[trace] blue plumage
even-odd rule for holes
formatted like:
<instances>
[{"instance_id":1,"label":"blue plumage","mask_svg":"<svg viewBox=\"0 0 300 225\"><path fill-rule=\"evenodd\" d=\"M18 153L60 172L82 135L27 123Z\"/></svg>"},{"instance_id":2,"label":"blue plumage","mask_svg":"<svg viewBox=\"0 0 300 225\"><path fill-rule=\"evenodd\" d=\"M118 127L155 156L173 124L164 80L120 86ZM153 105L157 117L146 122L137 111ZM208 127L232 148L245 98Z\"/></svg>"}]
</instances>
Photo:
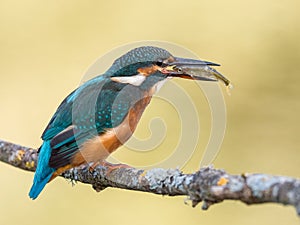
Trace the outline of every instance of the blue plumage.
<instances>
[{"instance_id":1,"label":"blue plumage","mask_svg":"<svg viewBox=\"0 0 300 225\"><path fill-rule=\"evenodd\" d=\"M40 150L38 161L38 166L35 173L33 184L30 190L29 194L30 198L35 199L40 193L43 189L44 187L50 179L55 170L54 168L49 167L48 163L51 155L50 141L45 141L41 147Z\"/></svg>"}]
</instances>

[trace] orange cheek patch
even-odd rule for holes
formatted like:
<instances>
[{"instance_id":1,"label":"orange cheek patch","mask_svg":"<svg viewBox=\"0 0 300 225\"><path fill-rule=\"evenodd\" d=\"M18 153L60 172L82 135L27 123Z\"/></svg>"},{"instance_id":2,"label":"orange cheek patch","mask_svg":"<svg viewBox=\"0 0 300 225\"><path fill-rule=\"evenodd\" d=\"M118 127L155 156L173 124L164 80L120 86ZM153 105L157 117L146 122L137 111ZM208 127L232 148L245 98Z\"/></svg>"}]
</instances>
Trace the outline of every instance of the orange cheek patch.
<instances>
[{"instance_id":1,"label":"orange cheek patch","mask_svg":"<svg viewBox=\"0 0 300 225\"><path fill-rule=\"evenodd\" d=\"M162 70L161 69L160 67L156 65L153 65L149 67L139 68L137 71L141 74L147 77L148 76L158 71L158 70Z\"/></svg>"}]
</instances>

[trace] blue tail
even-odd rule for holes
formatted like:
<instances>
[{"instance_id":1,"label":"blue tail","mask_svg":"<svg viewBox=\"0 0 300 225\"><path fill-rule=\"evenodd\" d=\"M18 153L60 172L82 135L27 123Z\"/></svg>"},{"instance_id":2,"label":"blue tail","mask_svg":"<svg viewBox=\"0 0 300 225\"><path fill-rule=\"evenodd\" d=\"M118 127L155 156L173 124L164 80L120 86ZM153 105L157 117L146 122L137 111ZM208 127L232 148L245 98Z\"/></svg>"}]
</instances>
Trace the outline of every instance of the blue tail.
<instances>
[{"instance_id":1,"label":"blue tail","mask_svg":"<svg viewBox=\"0 0 300 225\"><path fill-rule=\"evenodd\" d=\"M44 142L40 150L38 160L37 166L32 186L29 193L30 198L34 199L38 197L38 196L45 186L50 179L55 170L54 168L49 167L49 161L51 154L50 140Z\"/></svg>"}]
</instances>

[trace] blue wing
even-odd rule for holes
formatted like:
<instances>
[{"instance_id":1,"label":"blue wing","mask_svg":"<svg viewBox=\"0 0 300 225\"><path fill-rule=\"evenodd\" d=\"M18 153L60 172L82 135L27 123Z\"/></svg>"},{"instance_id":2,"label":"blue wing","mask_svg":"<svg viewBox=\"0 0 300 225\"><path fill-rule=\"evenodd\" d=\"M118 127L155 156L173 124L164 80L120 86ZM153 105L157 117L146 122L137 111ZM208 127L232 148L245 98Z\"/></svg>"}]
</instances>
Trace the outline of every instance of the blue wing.
<instances>
[{"instance_id":1,"label":"blue wing","mask_svg":"<svg viewBox=\"0 0 300 225\"><path fill-rule=\"evenodd\" d=\"M38 196L52 176L56 169L57 169L61 166L67 165L70 161L70 157L72 157L78 150L78 146L76 141L76 137L84 133L79 130L75 132L75 127L77 127L73 125L73 106L77 104L75 100L78 95L83 95L89 92L82 92L85 90L82 88L88 84L85 84L74 91L70 95L65 98L58 108L42 135L42 139L44 140L43 145L40 147L39 152L38 162L32 186L29 193L30 198L34 199L38 197ZM89 82L92 88L95 89L97 84L103 82L103 78L98 78L93 79ZM51 160L52 156L55 159Z\"/></svg>"},{"instance_id":2,"label":"blue wing","mask_svg":"<svg viewBox=\"0 0 300 225\"><path fill-rule=\"evenodd\" d=\"M129 110L136 102L140 100L143 95L143 91L133 86L115 82L108 79L104 76L99 76L87 82L74 91L64 99L53 116L42 135L44 142L40 149L37 167L32 187L29 194L31 198L35 199L39 194L47 183L51 178L56 169L63 167L70 164L74 155L78 152L81 145L89 139L104 132L108 129L117 126L123 121Z\"/></svg>"},{"instance_id":3,"label":"blue wing","mask_svg":"<svg viewBox=\"0 0 300 225\"><path fill-rule=\"evenodd\" d=\"M87 139L97 134L97 132L104 132L99 126L96 131L95 122L93 118L95 113L95 104L98 98L101 86L105 84L103 77L99 76L87 82L74 91L68 96L63 101L58 108L42 135L42 139L45 141L50 140L51 154L49 161L50 167L57 169L69 164L72 157L77 152L80 145Z\"/></svg>"},{"instance_id":4,"label":"blue wing","mask_svg":"<svg viewBox=\"0 0 300 225\"><path fill-rule=\"evenodd\" d=\"M55 113L48 124L42 135L42 140L49 140L53 138L73 124L77 118L73 119L74 116L81 117L78 113L75 115L74 114L73 106L75 106L76 110L80 107L77 106L83 105L81 101L88 101L84 104L86 104L92 100L88 99L93 99L95 100L97 92L97 87L102 85L100 83L104 84L104 80L102 76L99 76L85 83L81 86L68 95L59 106ZM80 110L85 109L82 106ZM80 113L84 115L84 112Z\"/></svg>"},{"instance_id":5,"label":"blue wing","mask_svg":"<svg viewBox=\"0 0 300 225\"><path fill-rule=\"evenodd\" d=\"M93 79L85 83L67 97L61 104L54 115L42 136L42 140L50 140L51 152L51 156L49 162L49 166L56 169L70 164L73 157L78 151L81 145L86 141L104 132L108 129L119 125L124 119L130 107L132 107L132 89L125 84L114 82L101 76ZM139 98L139 94L134 91L136 97Z\"/></svg>"}]
</instances>

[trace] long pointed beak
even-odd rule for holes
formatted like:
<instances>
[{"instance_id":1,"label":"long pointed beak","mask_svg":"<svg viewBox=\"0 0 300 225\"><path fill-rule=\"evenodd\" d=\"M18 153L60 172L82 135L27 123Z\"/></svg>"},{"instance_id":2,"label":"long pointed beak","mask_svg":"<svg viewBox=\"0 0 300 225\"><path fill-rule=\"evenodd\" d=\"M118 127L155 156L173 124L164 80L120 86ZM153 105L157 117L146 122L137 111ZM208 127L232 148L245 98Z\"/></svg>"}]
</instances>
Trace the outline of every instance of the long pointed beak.
<instances>
[{"instance_id":1,"label":"long pointed beak","mask_svg":"<svg viewBox=\"0 0 300 225\"><path fill-rule=\"evenodd\" d=\"M221 65L216 63L205 61L192 59L184 58L175 57L175 61L169 64L172 65L189 65L194 66L192 65L197 66L197 65L199 66L203 65L204 67L204 65L213 66L219 66Z\"/></svg>"},{"instance_id":2,"label":"long pointed beak","mask_svg":"<svg viewBox=\"0 0 300 225\"><path fill-rule=\"evenodd\" d=\"M201 80L206 81L215 81L222 80L227 87L230 83L230 81L224 76L216 70L210 67L211 66L219 66L221 65L215 63L206 61L191 59L181 58L175 57L174 61L168 64L165 71L169 76L175 77L179 77L187 79Z\"/></svg>"}]
</instances>

